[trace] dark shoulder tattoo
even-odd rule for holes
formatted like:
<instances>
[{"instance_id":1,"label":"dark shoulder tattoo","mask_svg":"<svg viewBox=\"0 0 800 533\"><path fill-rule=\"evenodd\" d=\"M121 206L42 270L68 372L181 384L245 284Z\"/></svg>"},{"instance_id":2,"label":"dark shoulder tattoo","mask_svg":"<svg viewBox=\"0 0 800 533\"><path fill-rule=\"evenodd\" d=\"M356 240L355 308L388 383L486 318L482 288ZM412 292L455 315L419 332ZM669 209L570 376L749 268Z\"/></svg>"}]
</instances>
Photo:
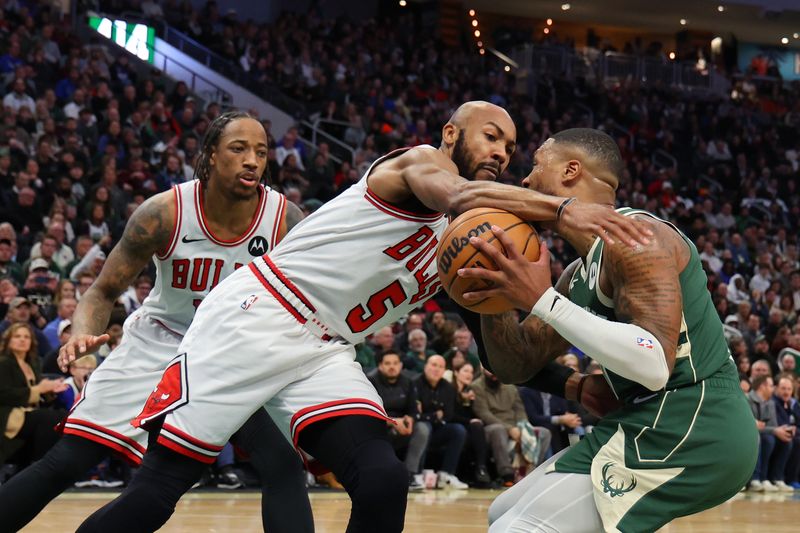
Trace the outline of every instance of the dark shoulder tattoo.
<instances>
[{"instance_id":1,"label":"dark shoulder tattoo","mask_svg":"<svg viewBox=\"0 0 800 533\"><path fill-rule=\"evenodd\" d=\"M170 238L174 229L176 214L172 212L166 198L159 195L145 202L136 209L127 223L122 237L117 246L129 254L141 255L148 258L155 253L165 251L169 245Z\"/></svg>"},{"instance_id":2,"label":"dark shoulder tattoo","mask_svg":"<svg viewBox=\"0 0 800 533\"><path fill-rule=\"evenodd\" d=\"M287 201L285 217L286 227L286 231L288 232L302 220L305 216L304 212L294 203L290 201Z\"/></svg>"}]
</instances>

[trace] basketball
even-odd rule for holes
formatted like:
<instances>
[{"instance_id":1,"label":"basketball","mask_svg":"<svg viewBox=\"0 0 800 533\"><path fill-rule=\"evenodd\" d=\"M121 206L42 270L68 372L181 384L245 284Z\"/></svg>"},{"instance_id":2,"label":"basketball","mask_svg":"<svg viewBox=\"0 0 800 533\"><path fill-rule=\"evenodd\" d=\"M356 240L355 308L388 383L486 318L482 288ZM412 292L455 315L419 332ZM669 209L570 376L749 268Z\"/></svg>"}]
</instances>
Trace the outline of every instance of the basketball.
<instances>
[{"instance_id":1,"label":"basketball","mask_svg":"<svg viewBox=\"0 0 800 533\"><path fill-rule=\"evenodd\" d=\"M536 261L539 257L539 242L537 232L530 224L509 212L494 208L476 208L463 213L451 222L445 231L437 251L437 267L442 286L449 296L460 305L470 310L483 314L496 314L513 309L513 305L502 297L491 297L475 302L467 302L462 298L465 292L490 288L484 280L460 278L456 273L460 268L481 267L493 270L497 269L495 263L469 243L470 236L480 237L502 251L502 245L490 230L493 225L499 226L514 243L518 251L530 261Z\"/></svg>"}]
</instances>

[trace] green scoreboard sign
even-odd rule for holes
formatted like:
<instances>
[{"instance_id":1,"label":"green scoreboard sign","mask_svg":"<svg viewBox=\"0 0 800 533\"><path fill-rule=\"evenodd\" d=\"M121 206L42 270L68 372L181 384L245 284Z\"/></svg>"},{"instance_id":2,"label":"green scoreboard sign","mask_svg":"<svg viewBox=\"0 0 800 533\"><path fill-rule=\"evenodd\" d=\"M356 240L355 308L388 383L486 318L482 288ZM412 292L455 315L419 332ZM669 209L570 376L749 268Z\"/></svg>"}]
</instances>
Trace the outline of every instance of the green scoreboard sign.
<instances>
[{"instance_id":1,"label":"green scoreboard sign","mask_svg":"<svg viewBox=\"0 0 800 533\"><path fill-rule=\"evenodd\" d=\"M155 41L155 29L140 23L129 23L123 20L115 20L104 17L91 16L89 20L89 26L103 36L145 61L153 63L153 52Z\"/></svg>"}]
</instances>

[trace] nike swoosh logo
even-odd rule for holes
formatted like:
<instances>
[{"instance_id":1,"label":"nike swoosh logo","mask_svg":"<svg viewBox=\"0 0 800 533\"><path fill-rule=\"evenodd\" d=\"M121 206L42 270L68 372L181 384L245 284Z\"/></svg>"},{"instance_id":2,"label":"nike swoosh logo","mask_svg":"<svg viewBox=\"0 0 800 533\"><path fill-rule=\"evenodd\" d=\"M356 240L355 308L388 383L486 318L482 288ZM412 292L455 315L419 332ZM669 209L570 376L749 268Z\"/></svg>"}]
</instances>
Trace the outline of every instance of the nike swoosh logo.
<instances>
[{"instance_id":1,"label":"nike swoosh logo","mask_svg":"<svg viewBox=\"0 0 800 533\"><path fill-rule=\"evenodd\" d=\"M657 396L658 394L659 393L655 393L650 395L644 396L640 396L636 398L633 399L633 404L639 404L649 400Z\"/></svg>"},{"instance_id":2,"label":"nike swoosh logo","mask_svg":"<svg viewBox=\"0 0 800 533\"><path fill-rule=\"evenodd\" d=\"M189 243L198 242L206 240L205 238L189 239L188 236L184 235L182 239L182 242L185 243Z\"/></svg>"},{"instance_id":3,"label":"nike swoosh logo","mask_svg":"<svg viewBox=\"0 0 800 533\"><path fill-rule=\"evenodd\" d=\"M556 296L553 300L553 301L551 305L550 311L552 311L556 303L556 302L560 300L560 296Z\"/></svg>"}]
</instances>

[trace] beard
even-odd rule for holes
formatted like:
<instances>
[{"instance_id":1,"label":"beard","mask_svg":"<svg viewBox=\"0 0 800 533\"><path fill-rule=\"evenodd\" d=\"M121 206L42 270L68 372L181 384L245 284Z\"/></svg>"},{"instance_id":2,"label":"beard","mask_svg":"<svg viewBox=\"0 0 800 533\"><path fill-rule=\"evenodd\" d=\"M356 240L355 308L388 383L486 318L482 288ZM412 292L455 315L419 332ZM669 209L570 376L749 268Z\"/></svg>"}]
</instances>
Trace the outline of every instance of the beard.
<instances>
[{"instance_id":1,"label":"beard","mask_svg":"<svg viewBox=\"0 0 800 533\"><path fill-rule=\"evenodd\" d=\"M466 145L465 132L462 128L459 131L459 135L455 143L452 156L452 160L457 166L459 174L466 179L473 180L477 169L474 161L470 154Z\"/></svg>"},{"instance_id":2,"label":"beard","mask_svg":"<svg viewBox=\"0 0 800 533\"><path fill-rule=\"evenodd\" d=\"M496 178L500 176L501 166L497 161L487 162L476 162L475 158L471 155L471 151L467 145L466 137L464 129L459 129L459 135L454 146L453 153L451 158L458 168L459 174L466 179L471 181L476 179L476 175L479 170L486 168L493 170Z\"/></svg>"}]
</instances>

